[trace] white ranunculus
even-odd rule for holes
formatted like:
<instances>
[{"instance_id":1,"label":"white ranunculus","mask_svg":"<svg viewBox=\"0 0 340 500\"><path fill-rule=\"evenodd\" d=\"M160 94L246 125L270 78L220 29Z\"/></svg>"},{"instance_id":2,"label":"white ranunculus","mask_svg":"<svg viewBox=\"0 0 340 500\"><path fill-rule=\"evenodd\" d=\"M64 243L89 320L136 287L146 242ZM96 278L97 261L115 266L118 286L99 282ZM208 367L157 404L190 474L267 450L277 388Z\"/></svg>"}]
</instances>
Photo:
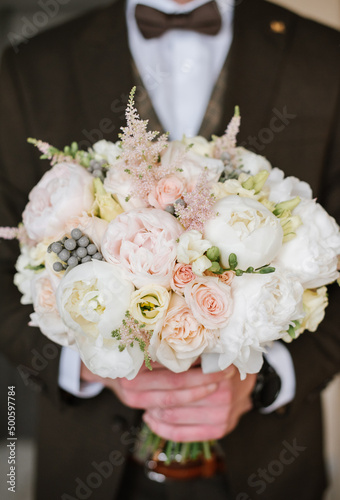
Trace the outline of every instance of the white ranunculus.
<instances>
[{"instance_id":1,"label":"white ranunculus","mask_svg":"<svg viewBox=\"0 0 340 500\"><path fill-rule=\"evenodd\" d=\"M211 242L204 239L202 234L197 230L191 230L183 233L180 235L177 250L177 261L185 264L189 264L193 262L197 259L201 257L211 246L213 246Z\"/></svg>"},{"instance_id":2,"label":"white ranunculus","mask_svg":"<svg viewBox=\"0 0 340 500\"><path fill-rule=\"evenodd\" d=\"M134 289L133 285L123 277L122 272L119 266L100 261L92 260L92 261L78 266L70 270L62 279L57 290L57 303L60 314L65 324L75 332L75 340L83 361L92 372L104 377L114 378L119 377L131 378L135 376L143 363L144 356L137 344L133 347L127 346L121 353L119 349L119 340L112 338L112 331L120 327L126 312L129 308L131 296Z\"/></svg>"},{"instance_id":3,"label":"white ranunculus","mask_svg":"<svg viewBox=\"0 0 340 500\"><path fill-rule=\"evenodd\" d=\"M66 327L60 316L56 301L55 288L52 279L48 272L45 270L36 274L31 281L31 289L34 311L30 316L31 320L29 325L39 327L43 334L53 341L61 345L70 346L74 344L74 334L70 329Z\"/></svg>"},{"instance_id":4,"label":"white ranunculus","mask_svg":"<svg viewBox=\"0 0 340 500\"><path fill-rule=\"evenodd\" d=\"M283 233L279 219L276 217L258 201L251 199L232 195L217 201L213 208L217 214L216 217L207 221L204 228L204 237L208 239L211 243L219 248L221 255L221 260L222 264L225 268L229 267L228 259L231 253L235 253L238 260L238 268L245 270L250 266L257 268L270 263L277 255L282 245Z\"/></svg>"},{"instance_id":5,"label":"white ranunculus","mask_svg":"<svg viewBox=\"0 0 340 500\"><path fill-rule=\"evenodd\" d=\"M248 173L253 176L259 173L260 171L265 170L270 172L272 168L268 160L264 157L256 154L242 147L237 147L235 153L234 162L235 166L242 169L245 173Z\"/></svg>"},{"instance_id":6,"label":"white ranunculus","mask_svg":"<svg viewBox=\"0 0 340 500\"><path fill-rule=\"evenodd\" d=\"M273 168L266 182L266 186L270 188L270 192L268 197L270 201L277 203L292 199L298 196L303 199L312 199L312 191L310 186L306 181L301 181L297 178L293 176L284 177L284 172L277 168Z\"/></svg>"},{"instance_id":7,"label":"white ranunculus","mask_svg":"<svg viewBox=\"0 0 340 500\"><path fill-rule=\"evenodd\" d=\"M99 140L101 141L96 142L92 147L96 155L95 156L99 159L103 159L107 161L110 165L115 164L122 151L119 146L120 142L113 143L109 141L103 140Z\"/></svg>"},{"instance_id":8,"label":"white ranunculus","mask_svg":"<svg viewBox=\"0 0 340 500\"><path fill-rule=\"evenodd\" d=\"M209 371L223 370L233 363L238 368L242 377L249 373L257 373L262 365L262 354L266 345L275 340L281 339L293 321L302 319L303 315L302 301L303 289L298 280L291 276L286 276L282 273L276 272L262 275L256 274L245 274L234 279L232 283L233 312L227 325L220 329L220 339L224 352L218 355L204 356L203 369Z\"/></svg>"},{"instance_id":9,"label":"white ranunculus","mask_svg":"<svg viewBox=\"0 0 340 500\"><path fill-rule=\"evenodd\" d=\"M314 200L302 200L298 206L294 209L294 214L300 217L303 224L296 229L296 237L289 241L284 243L273 264L273 265L283 269L297 276L305 288L317 288L335 281L339 276L337 269L337 257L340 253L340 236L339 227L331 216Z\"/></svg>"}]
</instances>

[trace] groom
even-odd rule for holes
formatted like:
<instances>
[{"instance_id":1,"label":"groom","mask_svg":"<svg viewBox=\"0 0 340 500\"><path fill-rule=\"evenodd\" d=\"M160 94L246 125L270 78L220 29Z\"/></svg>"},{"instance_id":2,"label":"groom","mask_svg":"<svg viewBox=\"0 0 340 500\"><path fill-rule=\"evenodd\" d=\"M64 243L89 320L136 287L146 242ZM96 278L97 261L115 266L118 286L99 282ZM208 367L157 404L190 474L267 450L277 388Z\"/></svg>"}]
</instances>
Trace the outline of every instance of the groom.
<instances>
[{"instance_id":1,"label":"groom","mask_svg":"<svg viewBox=\"0 0 340 500\"><path fill-rule=\"evenodd\" d=\"M171 137L222 134L233 113L235 103L241 107L242 121L239 143L265 156L277 167L310 183L319 201L335 216L339 216L340 142L340 71L338 62L339 34L262 0L220 1L212 6L208 19L215 33L198 33L192 28L174 28L155 37L145 30L145 22L135 17L136 2L119 0L112 5L32 39L15 53L10 50L5 54L0 79L1 225L16 225L27 200L27 194L48 167L26 143L26 137L35 136L60 147L75 139L85 147L100 139L115 140L122 125L127 96L132 86L137 85L137 106L143 118L150 117L150 128L169 129ZM265 414L252 409L252 394L257 377L250 376L242 383L232 366L222 374L202 375L198 366L184 374L171 374L160 368L151 373L142 372L133 382L98 380L77 360L70 364L67 351L62 352L35 329L27 327L29 310L19 305L19 296L12 283L12 271L18 250L15 245L2 242L0 255L3 284L1 349L16 365L27 382L41 390L37 490L37 499L101 498L182 498L192 493L198 500L213 492L215 498L226 498L224 481L158 485L146 482L141 472L131 465L128 458L135 442L140 413L134 408L145 409L144 418L154 431L174 440L198 440L219 438L227 457L228 473L237 500L298 498L304 500L320 500L326 485L322 451L322 430L320 392L340 367L340 336L337 324L338 287L330 290L330 307L318 334L306 333L286 348L278 342L277 353L268 358L281 378L282 390ZM141 2L169 14L185 13L208 2L202 0L183 2L149 0ZM32 349L49 361L40 370L37 365ZM161 23L158 16L151 32Z\"/></svg>"}]
</instances>

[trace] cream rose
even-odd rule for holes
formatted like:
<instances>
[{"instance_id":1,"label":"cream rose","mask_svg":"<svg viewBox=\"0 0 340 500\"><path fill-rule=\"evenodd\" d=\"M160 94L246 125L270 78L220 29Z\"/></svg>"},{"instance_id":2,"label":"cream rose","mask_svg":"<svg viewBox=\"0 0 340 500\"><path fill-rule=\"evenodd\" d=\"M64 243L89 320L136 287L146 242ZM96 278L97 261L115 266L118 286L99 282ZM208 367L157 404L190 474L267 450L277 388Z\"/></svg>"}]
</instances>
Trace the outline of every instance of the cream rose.
<instances>
[{"instance_id":1,"label":"cream rose","mask_svg":"<svg viewBox=\"0 0 340 500\"><path fill-rule=\"evenodd\" d=\"M176 256L177 240L184 230L174 217L168 213L157 209L137 209L123 213L110 223L104 236L102 244L102 252L105 259L110 263L119 264L124 271L127 278L133 282L137 288L150 284L157 284L169 289Z\"/></svg>"},{"instance_id":2,"label":"cream rose","mask_svg":"<svg viewBox=\"0 0 340 500\"><path fill-rule=\"evenodd\" d=\"M131 297L130 310L131 315L140 323L145 325L144 329L153 330L160 327L168 307L170 299L170 294L165 287L157 285L147 285L134 292Z\"/></svg>"},{"instance_id":3,"label":"cream rose","mask_svg":"<svg viewBox=\"0 0 340 500\"><path fill-rule=\"evenodd\" d=\"M56 165L50 170L45 173L42 178L29 194L29 201L23 213L23 220L27 233L32 240L39 241L53 237L57 234L62 231L69 218L90 210L94 200L92 187L93 183L93 177L82 167L75 164L67 163L61 163Z\"/></svg>"},{"instance_id":4,"label":"cream rose","mask_svg":"<svg viewBox=\"0 0 340 500\"><path fill-rule=\"evenodd\" d=\"M204 228L204 237L208 239L211 243L219 248L221 255L221 262L224 267L228 269L229 265L228 261L230 253L235 253L238 260L238 268L245 270L250 266L257 268L270 263L277 255L282 247L283 231L279 219L276 217L258 201L251 199L232 195L217 201L213 208L217 214L216 217L207 221Z\"/></svg>"},{"instance_id":5,"label":"cream rose","mask_svg":"<svg viewBox=\"0 0 340 500\"><path fill-rule=\"evenodd\" d=\"M212 329L220 328L227 325L233 309L233 302L231 294L231 288L227 285L221 282L218 278L208 277L202 277L192 281L184 288L184 296L187 303L191 309L196 319L207 328Z\"/></svg>"},{"instance_id":6,"label":"cream rose","mask_svg":"<svg viewBox=\"0 0 340 500\"><path fill-rule=\"evenodd\" d=\"M125 211L137 208L143 208L147 206L147 203L142 199L135 195L131 196L134 191L134 188L131 175L123 171L126 167L124 162L122 160L118 160L116 166L109 169L104 182L104 187L107 192L111 193Z\"/></svg>"},{"instance_id":7,"label":"cream rose","mask_svg":"<svg viewBox=\"0 0 340 500\"><path fill-rule=\"evenodd\" d=\"M218 330L209 330L199 323L185 301L183 297L173 293L171 300L170 306L165 318L163 328L157 335L153 335L150 346L149 351L153 359L159 362L172 371L176 373L186 371L202 352L214 348L218 340Z\"/></svg>"}]
</instances>

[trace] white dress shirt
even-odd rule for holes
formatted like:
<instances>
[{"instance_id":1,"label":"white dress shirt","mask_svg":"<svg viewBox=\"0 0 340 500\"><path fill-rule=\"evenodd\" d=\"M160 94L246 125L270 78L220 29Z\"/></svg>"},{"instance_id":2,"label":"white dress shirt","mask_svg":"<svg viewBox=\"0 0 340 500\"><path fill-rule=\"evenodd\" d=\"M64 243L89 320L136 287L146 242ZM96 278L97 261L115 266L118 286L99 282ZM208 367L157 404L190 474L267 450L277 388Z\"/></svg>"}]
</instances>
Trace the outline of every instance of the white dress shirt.
<instances>
[{"instance_id":1,"label":"white dress shirt","mask_svg":"<svg viewBox=\"0 0 340 500\"><path fill-rule=\"evenodd\" d=\"M148 92L154 108L164 129L169 131L171 140L181 139L184 133L188 138L197 135L215 84L228 54L232 40L233 0L217 0L222 19L222 27L217 35L211 36L178 29L169 31L158 38L146 40L138 29L134 15L135 7L139 2L170 14L189 12L209 0L195 0L181 5L172 0L128 0L126 10L129 44L132 55L143 82ZM292 400L295 394L295 374L292 360L288 350L280 342L275 342L266 355L268 361L281 377L282 385L278 399L264 412L269 413ZM63 347L59 373L59 386L68 392L79 397L93 397L102 390L101 384L84 384L80 382L80 357L74 350Z\"/></svg>"}]
</instances>

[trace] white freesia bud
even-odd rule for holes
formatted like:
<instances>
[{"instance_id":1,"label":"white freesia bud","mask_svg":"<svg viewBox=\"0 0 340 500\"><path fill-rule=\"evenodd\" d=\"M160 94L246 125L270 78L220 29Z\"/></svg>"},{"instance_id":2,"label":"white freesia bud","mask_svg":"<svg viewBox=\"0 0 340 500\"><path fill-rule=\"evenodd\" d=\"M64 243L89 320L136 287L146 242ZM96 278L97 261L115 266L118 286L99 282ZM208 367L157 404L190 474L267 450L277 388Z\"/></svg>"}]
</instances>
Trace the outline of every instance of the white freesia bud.
<instances>
[{"instance_id":1,"label":"white freesia bud","mask_svg":"<svg viewBox=\"0 0 340 500\"><path fill-rule=\"evenodd\" d=\"M212 263L205 255L204 255L193 261L192 266L192 271L198 276L203 276L204 271L205 271L211 267Z\"/></svg>"},{"instance_id":2,"label":"white freesia bud","mask_svg":"<svg viewBox=\"0 0 340 500\"><path fill-rule=\"evenodd\" d=\"M177 261L186 264L192 263L204 254L212 245L209 241L205 240L200 232L196 230L193 230L184 232L180 237L179 242L177 248Z\"/></svg>"}]
</instances>

